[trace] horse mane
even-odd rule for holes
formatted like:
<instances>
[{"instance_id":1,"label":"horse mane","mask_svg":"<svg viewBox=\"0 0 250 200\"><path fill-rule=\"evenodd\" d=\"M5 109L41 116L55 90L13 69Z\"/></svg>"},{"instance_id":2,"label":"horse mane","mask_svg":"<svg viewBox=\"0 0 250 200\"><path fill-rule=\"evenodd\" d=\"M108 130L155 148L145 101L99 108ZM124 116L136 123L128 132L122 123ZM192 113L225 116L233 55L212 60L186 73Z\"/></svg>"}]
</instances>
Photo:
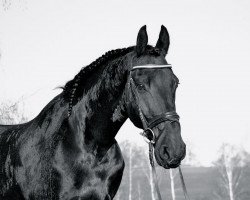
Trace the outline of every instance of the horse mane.
<instances>
[{"instance_id":1,"label":"horse mane","mask_svg":"<svg viewBox=\"0 0 250 200\"><path fill-rule=\"evenodd\" d=\"M131 47L121 49L111 50L107 52L93 62L89 65L85 67L83 67L77 75L71 80L67 82L63 88L63 96L65 101L69 103L68 114L69 115L71 114L72 108L79 100L87 89L87 83L86 81L88 77L89 77L95 72L102 66L109 61L125 55L130 52L136 48L133 46L129 46ZM148 44L145 52L146 54L150 54L155 56L159 56L161 54L160 53L159 49L155 48Z\"/></svg>"},{"instance_id":2,"label":"horse mane","mask_svg":"<svg viewBox=\"0 0 250 200\"><path fill-rule=\"evenodd\" d=\"M82 68L78 74L71 80L67 82L63 88L63 96L65 100L69 103L68 113L70 116L72 108L78 101L79 99L83 94L85 90L86 92L86 79L89 77L102 66L106 63L112 59L115 59L121 56L125 55L134 49L134 46L131 46L131 47L113 50L111 50L107 52L103 55L87 66Z\"/></svg>"}]
</instances>

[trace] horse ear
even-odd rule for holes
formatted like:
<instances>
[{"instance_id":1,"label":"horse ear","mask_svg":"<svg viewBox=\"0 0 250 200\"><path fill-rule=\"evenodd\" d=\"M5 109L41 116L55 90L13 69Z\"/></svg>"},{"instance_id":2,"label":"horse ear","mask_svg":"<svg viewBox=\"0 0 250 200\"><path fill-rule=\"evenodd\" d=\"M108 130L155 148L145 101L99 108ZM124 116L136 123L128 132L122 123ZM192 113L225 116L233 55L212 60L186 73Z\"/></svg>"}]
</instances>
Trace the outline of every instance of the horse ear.
<instances>
[{"instance_id":1,"label":"horse ear","mask_svg":"<svg viewBox=\"0 0 250 200\"><path fill-rule=\"evenodd\" d=\"M163 50L164 56L167 54L170 42L169 39L169 34L165 26L163 24L161 27L160 35L159 33L159 38L155 47L161 50Z\"/></svg>"},{"instance_id":2,"label":"horse ear","mask_svg":"<svg viewBox=\"0 0 250 200\"><path fill-rule=\"evenodd\" d=\"M142 26L144 27L141 27L138 33L137 39L136 50L137 56L140 56L145 50L148 42L148 38L146 29L146 25Z\"/></svg>"}]
</instances>

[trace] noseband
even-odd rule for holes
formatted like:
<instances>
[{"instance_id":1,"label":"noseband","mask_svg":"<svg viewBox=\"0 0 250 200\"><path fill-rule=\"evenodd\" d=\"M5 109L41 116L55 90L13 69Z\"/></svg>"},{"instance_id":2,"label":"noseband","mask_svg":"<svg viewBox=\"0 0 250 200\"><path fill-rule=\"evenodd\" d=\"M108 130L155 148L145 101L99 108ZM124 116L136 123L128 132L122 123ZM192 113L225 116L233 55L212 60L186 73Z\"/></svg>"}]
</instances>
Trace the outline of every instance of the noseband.
<instances>
[{"instance_id":1,"label":"noseband","mask_svg":"<svg viewBox=\"0 0 250 200\"><path fill-rule=\"evenodd\" d=\"M175 122L179 123L179 115L175 112L177 111L171 111L161 114L155 116L151 119L148 122L142 111L140 104L138 90L137 92L136 86L131 73L133 70L140 69L152 69L171 68L172 66L168 64L166 65L151 65L135 66L131 69L130 74L129 84L131 91L132 94L135 100L135 103L137 107L139 114L140 119L142 123L143 128L143 132L139 134L141 134L149 145L149 157L150 163L152 167L152 171L153 179L157 195L159 200L162 200L157 179L156 171L154 161L154 149L153 145L154 145L157 139L152 129L158 125L163 122L167 122L171 123ZM182 186L184 194L186 200L189 200L184 180L180 166L179 167L179 172L182 184Z\"/></svg>"}]
</instances>

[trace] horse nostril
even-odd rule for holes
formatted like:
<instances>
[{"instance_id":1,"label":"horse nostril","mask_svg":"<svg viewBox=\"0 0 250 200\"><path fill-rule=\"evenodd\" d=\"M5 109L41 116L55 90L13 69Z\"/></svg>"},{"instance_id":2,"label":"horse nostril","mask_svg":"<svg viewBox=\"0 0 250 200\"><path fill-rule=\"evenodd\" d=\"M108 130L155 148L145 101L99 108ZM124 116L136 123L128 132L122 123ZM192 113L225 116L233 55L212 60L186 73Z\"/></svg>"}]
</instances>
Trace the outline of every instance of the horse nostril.
<instances>
[{"instance_id":1,"label":"horse nostril","mask_svg":"<svg viewBox=\"0 0 250 200\"><path fill-rule=\"evenodd\" d=\"M175 168L176 167L179 165L179 161L178 160L173 158L174 159L172 159L168 161L168 165Z\"/></svg>"},{"instance_id":2,"label":"horse nostril","mask_svg":"<svg viewBox=\"0 0 250 200\"><path fill-rule=\"evenodd\" d=\"M168 147L165 145L163 145L160 149L160 157L165 160L170 158L170 156L168 152Z\"/></svg>"}]
</instances>

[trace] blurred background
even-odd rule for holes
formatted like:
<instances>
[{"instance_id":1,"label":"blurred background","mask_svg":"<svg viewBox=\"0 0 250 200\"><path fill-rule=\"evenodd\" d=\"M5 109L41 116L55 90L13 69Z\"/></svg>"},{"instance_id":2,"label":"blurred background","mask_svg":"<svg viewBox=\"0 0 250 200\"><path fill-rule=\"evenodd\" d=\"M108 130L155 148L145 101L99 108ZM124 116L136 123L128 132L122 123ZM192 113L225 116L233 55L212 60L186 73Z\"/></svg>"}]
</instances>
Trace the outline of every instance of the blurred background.
<instances>
[{"instance_id":1,"label":"blurred background","mask_svg":"<svg viewBox=\"0 0 250 200\"><path fill-rule=\"evenodd\" d=\"M189 193L192 199L201 200L250 200L250 155L250 116L250 80L250 55L250 1L244 0L217 0L203 1L199 0L179 1L161 0L157 1L141 0L134 1L108 0L104 1L56 0L0 0L0 124L22 123L35 117L48 102L62 90L54 88L63 85L69 80L81 69L109 50L135 45L137 34L140 27L146 24L149 38L149 43L154 45L157 40L162 23L168 28L171 43L167 60L173 65L173 69L180 81L180 85L177 91L177 112L181 115L182 135L184 140L187 144L187 156L182 165ZM121 187L115 199L156 199L151 176L147 154L147 147L142 138L138 135L138 131L128 119L117 135L117 139L120 144L126 162L126 166ZM176 170L164 170L157 166L157 171L163 196L177 200L184 199L180 185L179 175Z\"/></svg>"}]
</instances>

